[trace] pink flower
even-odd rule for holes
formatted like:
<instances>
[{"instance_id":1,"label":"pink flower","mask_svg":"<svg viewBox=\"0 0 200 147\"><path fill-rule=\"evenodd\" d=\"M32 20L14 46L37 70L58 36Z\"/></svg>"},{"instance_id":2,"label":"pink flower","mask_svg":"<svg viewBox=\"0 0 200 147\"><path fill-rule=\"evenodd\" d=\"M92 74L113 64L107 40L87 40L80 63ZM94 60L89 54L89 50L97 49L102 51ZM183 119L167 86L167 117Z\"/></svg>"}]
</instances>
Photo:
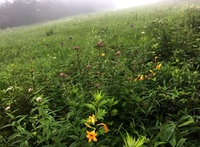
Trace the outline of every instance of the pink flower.
<instances>
[{"instance_id":1,"label":"pink flower","mask_svg":"<svg viewBox=\"0 0 200 147\"><path fill-rule=\"evenodd\" d=\"M129 27L134 28L134 26L132 25Z\"/></svg>"},{"instance_id":2,"label":"pink flower","mask_svg":"<svg viewBox=\"0 0 200 147\"><path fill-rule=\"evenodd\" d=\"M91 68L91 65L87 65L86 68L89 69Z\"/></svg>"},{"instance_id":3,"label":"pink flower","mask_svg":"<svg viewBox=\"0 0 200 147\"><path fill-rule=\"evenodd\" d=\"M64 73L60 73L60 75L61 77L65 75Z\"/></svg>"},{"instance_id":4,"label":"pink flower","mask_svg":"<svg viewBox=\"0 0 200 147\"><path fill-rule=\"evenodd\" d=\"M98 75L102 74L100 73L102 72L97 72Z\"/></svg>"},{"instance_id":5,"label":"pink flower","mask_svg":"<svg viewBox=\"0 0 200 147\"><path fill-rule=\"evenodd\" d=\"M97 82L96 87L100 87L100 86Z\"/></svg>"},{"instance_id":6,"label":"pink flower","mask_svg":"<svg viewBox=\"0 0 200 147\"><path fill-rule=\"evenodd\" d=\"M97 42L99 43L95 46L99 47L103 47L105 45L101 42Z\"/></svg>"},{"instance_id":7,"label":"pink flower","mask_svg":"<svg viewBox=\"0 0 200 147\"><path fill-rule=\"evenodd\" d=\"M128 80L131 80L130 76L129 78L128 76Z\"/></svg>"},{"instance_id":8,"label":"pink flower","mask_svg":"<svg viewBox=\"0 0 200 147\"><path fill-rule=\"evenodd\" d=\"M74 50L78 50L79 48L80 47L76 46L75 45Z\"/></svg>"},{"instance_id":9,"label":"pink flower","mask_svg":"<svg viewBox=\"0 0 200 147\"><path fill-rule=\"evenodd\" d=\"M37 100L35 101L39 102L43 99L40 97L39 97L35 99Z\"/></svg>"},{"instance_id":10,"label":"pink flower","mask_svg":"<svg viewBox=\"0 0 200 147\"><path fill-rule=\"evenodd\" d=\"M118 51L117 50L116 55L121 55L121 53L122 52Z\"/></svg>"}]
</instances>

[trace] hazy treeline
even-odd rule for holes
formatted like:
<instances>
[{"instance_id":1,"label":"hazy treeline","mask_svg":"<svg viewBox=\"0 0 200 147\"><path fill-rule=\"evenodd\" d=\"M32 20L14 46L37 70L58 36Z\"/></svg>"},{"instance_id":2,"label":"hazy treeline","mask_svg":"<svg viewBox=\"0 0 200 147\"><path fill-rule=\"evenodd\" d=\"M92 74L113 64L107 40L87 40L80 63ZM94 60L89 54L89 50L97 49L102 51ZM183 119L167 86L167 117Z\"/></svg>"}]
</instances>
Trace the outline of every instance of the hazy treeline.
<instances>
[{"instance_id":1,"label":"hazy treeline","mask_svg":"<svg viewBox=\"0 0 200 147\"><path fill-rule=\"evenodd\" d=\"M21 25L25 25L34 23L39 22L56 19L68 16L77 15L77 14L94 12L101 11L107 9L111 9L115 7L113 1L111 0L15 0L11 2L7 1L0 5L0 28L13 27Z\"/></svg>"}]
</instances>

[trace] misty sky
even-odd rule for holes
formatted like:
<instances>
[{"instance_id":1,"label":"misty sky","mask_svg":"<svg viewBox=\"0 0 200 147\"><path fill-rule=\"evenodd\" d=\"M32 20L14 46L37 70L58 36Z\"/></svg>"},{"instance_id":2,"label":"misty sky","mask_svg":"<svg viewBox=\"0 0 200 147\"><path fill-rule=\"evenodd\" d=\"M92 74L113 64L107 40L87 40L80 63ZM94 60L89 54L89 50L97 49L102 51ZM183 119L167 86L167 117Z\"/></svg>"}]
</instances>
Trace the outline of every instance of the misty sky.
<instances>
[{"instance_id":1,"label":"misty sky","mask_svg":"<svg viewBox=\"0 0 200 147\"><path fill-rule=\"evenodd\" d=\"M162 0L114 0L116 7L116 9L126 8L130 7L143 5L146 4L154 3ZM0 3L4 2L6 0L0 0ZM77 0L73 0L75 1ZM92 0L94 1L96 0Z\"/></svg>"}]
</instances>

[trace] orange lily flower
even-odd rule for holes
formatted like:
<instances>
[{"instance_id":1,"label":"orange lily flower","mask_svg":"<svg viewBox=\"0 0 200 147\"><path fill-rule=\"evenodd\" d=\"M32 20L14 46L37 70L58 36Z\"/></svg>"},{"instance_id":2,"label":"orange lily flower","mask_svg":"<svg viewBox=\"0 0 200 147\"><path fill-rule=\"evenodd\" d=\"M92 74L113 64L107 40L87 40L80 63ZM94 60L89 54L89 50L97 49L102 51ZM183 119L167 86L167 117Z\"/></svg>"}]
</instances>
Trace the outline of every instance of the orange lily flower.
<instances>
[{"instance_id":1,"label":"orange lily flower","mask_svg":"<svg viewBox=\"0 0 200 147\"><path fill-rule=\"evenodd\" d=\"M139 80L143 80L143 76L142 74Z\"/></svg>"},{"instance_id":2,"label":"orange lily flower","mask_svg":"<svg viewBox=\"0 0 200 147\"><path fill-rule=\"evenodd\" d=\"M159 57L155 56L155 61L156 63L156 59Z\"/></svg>"},{"instance_id":3,"label":"orange lily flower","mask_svg":"<svg viewBox=\"0 0 200 147\"><path fill-rule=\"evenodd\" d=\"M92 138L94 142L95 141L96 143L97 139L96 136L98 135L94 132L96 131L94 130L91 132L86 131L87 135L86 138L90 139L88 140L89 144L92 140Z\"/></svg>"},{"instance_id":4,"label":"orange lily flower","mask_svg":"<svg viewBox=\"0 0 200 147\"><path fill-rule=\"evenodd\" d=\"M161 62L161 64L157 64L156 68L159 70L162 64Z\"/></svg>"},{"instance_id":5,"label":"orange lily flower","mask_svg":"<svg viewBox=\"0 0 200 147\"><path fill-rule=\"evenodd\" d=\"M96 126L100 125L104 126L106 132L108 133L108 128L106 124L102 123L101 123Z\"/></svg>"},{"instance_id":6,"label":"orange lily flower","mask_svg":"<svg viewBox=\"0 0 200 147\"><path fill-rule=\"evenodd\" d=\"M90 115L89 118L88 122L92 122L93 125L95 125L95 123L97 120L96 121L94 113L91 117Z\"/></svg>"},{"instance_id":7,"label":"orange lily flower","mask_svg":"<svg viewBox=\"0 0 200 147\"><path fill-rule=\"evenodd\" d=\"M89 125L90 124L84 123L87 127L92 128L94 128Z\"/></svg>"},{"instance_id":8,"label":"orange lily flower","mask_svg":"<svg viewBox=\"0 0 200 147\"><path fill-rule=\"evenodd\" d=\"M136 82L140 76L139 74L136 79L133 80Z\"/></svg>"}]
</instances>

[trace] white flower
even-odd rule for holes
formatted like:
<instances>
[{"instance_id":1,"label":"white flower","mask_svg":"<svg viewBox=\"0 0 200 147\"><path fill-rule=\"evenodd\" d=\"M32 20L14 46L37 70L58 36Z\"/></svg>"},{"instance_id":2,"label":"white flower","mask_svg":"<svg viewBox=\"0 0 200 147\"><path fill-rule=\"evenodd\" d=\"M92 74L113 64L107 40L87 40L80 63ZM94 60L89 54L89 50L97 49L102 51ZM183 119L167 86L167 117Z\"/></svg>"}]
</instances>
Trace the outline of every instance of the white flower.
<instances>
[{"instance_id":1,"label":"white flower","mask_svg":"<svg viewBox=\"0 0 200 147\"><path fill-rule=\"evenodd\" d=\"M56 59L56 57L53 57L53 59Z\"/></svg>"},{"instance_id":2,"label":"white flower","mask_svg":"<svg viewBox=\"0 0 200 147\"><path fill-rule=\"evenodd\" d=\"M37 100L35 101L39 102L43 99L40 97L39 97L35 99Z\"/></svg>"},{"instance_id":3,"label":"white flower","mask_svg":"<svg viewBox=\"0 0 200 147\"><path fill-rule=\"evenodd\" d=\"M6 111L10 110L10 106L9 106L5 108Z\"/></svg>"},{"instance_id":4,"label":"white flower","mask_svg":"<svg viewBox=\"0 0 200 147\"><path fill-rule=\"evenodd\" d=\"M32 88L29 88L28 92L30 93L34 90Z\"/></svg>"},{"instance_id":5,"label":"white flower","mask_svg":"<svg viewBox=\"0 0 200 147\"><path fill-rule=\"evenodd\" d=\"M145 34L145 32L141 32L141 34Z\"/></svg>"},{"instance_id":6,"label":"white flower","mask_svg":"<svg viewBox=\"0 0 200 147\"><path fill-rule=\"evenodd\" d=\"M11 86L7 88L6 92L11 90L15 88L12 86Z\"/></svg>"}]
</instances>

